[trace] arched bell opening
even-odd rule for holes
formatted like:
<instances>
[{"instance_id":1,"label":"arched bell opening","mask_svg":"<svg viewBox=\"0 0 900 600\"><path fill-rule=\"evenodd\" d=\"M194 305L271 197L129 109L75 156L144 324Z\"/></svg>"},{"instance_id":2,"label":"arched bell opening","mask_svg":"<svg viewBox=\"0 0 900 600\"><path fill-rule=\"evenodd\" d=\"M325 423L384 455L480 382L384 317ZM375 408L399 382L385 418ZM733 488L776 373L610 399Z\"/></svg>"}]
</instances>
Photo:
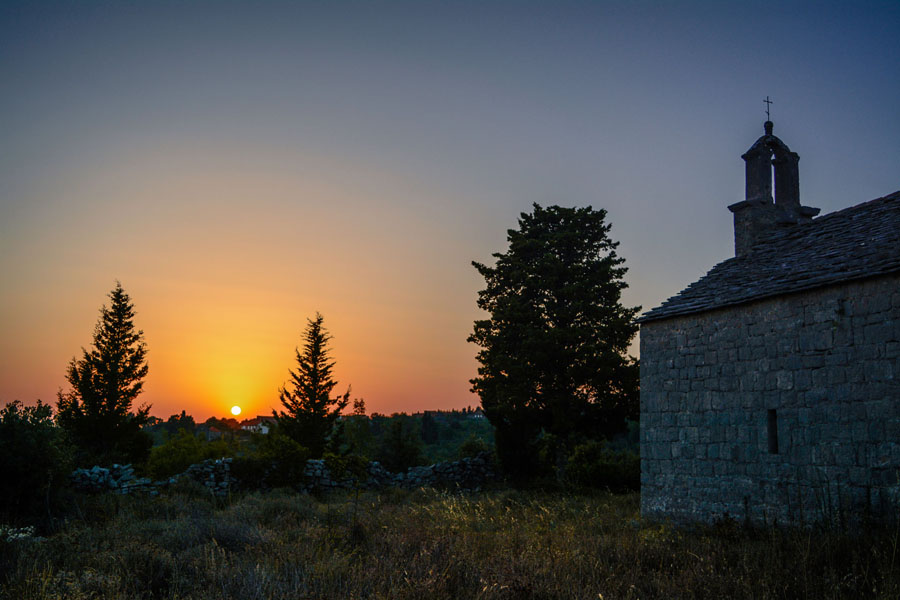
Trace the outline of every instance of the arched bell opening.
<instances>
[{"instance_id":1,"label":"arched bell opening","mask_svg":"<svg viewBox=\"0 0 900 600\"><path fill-rule=\"evenodd\" d=\"M818 213L819 209L801 206L799 194L799 155L791 151L786 144L773 134L773 123L767 120L764 125L765 134L756 141L741 158L745 161L745 200L729 206L734 215L736 257L749 253L762 237L780 225L791 225L809 221Z\"/></svg>"}]
</instances>

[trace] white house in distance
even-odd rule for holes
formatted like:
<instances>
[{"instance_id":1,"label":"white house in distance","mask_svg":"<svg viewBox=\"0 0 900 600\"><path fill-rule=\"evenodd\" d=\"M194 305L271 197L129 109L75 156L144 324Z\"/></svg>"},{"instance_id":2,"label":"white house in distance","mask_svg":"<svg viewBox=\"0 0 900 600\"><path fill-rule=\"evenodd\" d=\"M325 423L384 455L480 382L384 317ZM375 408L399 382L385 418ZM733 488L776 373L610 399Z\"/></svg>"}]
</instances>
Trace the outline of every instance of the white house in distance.
<instances>
[{"instance_id":1,"label":"white house in distance","mask_svg":"<svg viewBox=\"0 0 900 600\"><path fill-rule=\"evenodd\" d=\"M240 426L242 430L255 433L268 434L271 429L275 426L276 422L275 418L270 416L257 416L257 417L250 419L241 422Z\"/></svg>"}]
</instances>

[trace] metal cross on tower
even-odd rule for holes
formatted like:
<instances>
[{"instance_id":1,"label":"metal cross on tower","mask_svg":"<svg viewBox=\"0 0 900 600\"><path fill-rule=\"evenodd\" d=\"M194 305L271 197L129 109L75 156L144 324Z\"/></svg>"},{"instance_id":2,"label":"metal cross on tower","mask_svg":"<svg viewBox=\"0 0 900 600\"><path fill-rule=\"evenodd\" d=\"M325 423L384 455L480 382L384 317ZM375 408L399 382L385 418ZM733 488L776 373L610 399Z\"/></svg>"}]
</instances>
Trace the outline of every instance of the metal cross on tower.
<instances>
[{"instance_id":1,"label":"metal cross on tower","mask_svg":"<svg viewBox=\"0 0 900 600\"><path fill-rule=\"evenodd\" d=\"M770 106L773 102L769 99L768 94L766 98L764 101L767 105L766 109L767 117L767 121L770 120Z\"/></svg>"}]
</instances>

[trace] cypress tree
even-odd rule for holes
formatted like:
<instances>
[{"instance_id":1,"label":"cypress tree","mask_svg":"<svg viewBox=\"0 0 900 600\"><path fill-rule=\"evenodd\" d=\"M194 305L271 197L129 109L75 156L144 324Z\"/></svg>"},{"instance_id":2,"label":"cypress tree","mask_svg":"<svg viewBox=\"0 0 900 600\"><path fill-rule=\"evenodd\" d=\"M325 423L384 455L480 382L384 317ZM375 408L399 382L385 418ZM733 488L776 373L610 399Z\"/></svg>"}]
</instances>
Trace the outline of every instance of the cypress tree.
<instances>
[{"instance_id":1,"label":"cypress tree","mask_svg":"<svg viewBox=\"0 0 900 600\"><path fill-rule=\"evenodd\" d=\"M134 329L135 312L129 296L118 281L115 288L109 293L110 306L103 305L93 335L91 350L82 349L82 357L69 362L66 378L71 387L69 392L58 394L57 421L79 450L78 463L144 462L149 454L153 439L140 428L149 418L149 406L142 406L132 412L133 403L143 390L143 380L149 371L146 360L147 348L143 338L143 331Z\"/></svg>"},{"instance_id":2,"label":"cypress tree","mask_svg":"<svg viewBox=\"0 0 900 600\"><path fill-rule=\"evenodd\" d=\"M330 445L335 446L341 434L337 418L350 402L350 388L342 396L332 397L332 393L337 384L331 375L335 364L331 358L328 343L332 338L323 326L323 316L317 312L315 320L307 319L307 327L304 335L305 339L302 354L299 348L295 350L297 369L289 371L291 389L284 385L279 392L279 398L286 411L273 413L282 431L295 441L308 449L313 458L319 458Z\"/></svg>"}]
</instances>

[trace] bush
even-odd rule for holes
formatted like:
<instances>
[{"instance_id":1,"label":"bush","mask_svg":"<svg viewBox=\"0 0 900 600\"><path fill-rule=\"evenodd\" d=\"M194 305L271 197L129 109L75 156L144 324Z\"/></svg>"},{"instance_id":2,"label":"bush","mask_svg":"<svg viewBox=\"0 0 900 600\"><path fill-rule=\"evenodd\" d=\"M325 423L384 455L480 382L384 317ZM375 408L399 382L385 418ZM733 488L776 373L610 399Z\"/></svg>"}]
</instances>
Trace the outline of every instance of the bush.
<instances>
[{"instance_id":1,"label":"bush","mask_svg":"<svg viewBox=\"0 0 900 600\"><path fill-rule=\"evenodd\" d=\"M589 441L575 447L567 462L566 477L569 482L578 486L600 488L608 488L614 490L623 490L627 489L636 490L640 489L640 456L630 451L616 451L609 448L605 442L597 441Z\"/></svg>"},{"instance_id":2,"label":"bush","mask_svg":"<svg viewBox=\"0 0 900 600\"><path fill-rule=\"evenodd\" d=\"M625 420L626 430L623 432L610 438L608 442L608 447L612 450L621 451L626 450L639 455L640 453L640 425L639 421L631 420Z\"/></svg>"},{"instance_id":3,"label":"bush","mask_svg":"<svg viewBox=\"0 0 900 600\"><path fill-rule=\"evenodd\" d=\"M364 415L351 415L346 417L343 422L344 426L343 436L348 451L354 454L368 459L373 455L374 437L372 430L370 419Z\"/></svg>"},{"instance_id":4,"label":"bush","mask_svg":"<svg viewBox=\"0 0 900 600\"><path fill-rule=\"evenodd\" d=\"M457 456L459 459L468 458L472 458L484 452L491 452L492 449L488 443L482 438L473 432L460 446L458 450Z\"/></svg>"},{"instance_id":5,"label":"bush","mask_svg":"<svg viewBox=\"0 0 900 600\"><path fill-rule=\"evenodd\" d=\"M331 475L336 481L346 477L350 477L358 481L363 480L367 477L367 470L369 463L364 457L352 454L341 456L331 453L325 453L323 457L325 464Z\"/></svg>"},{"instance_id":6,"label":"bush","mask_svg":"<svg viewBox=\"0 0 900 600\"><path fill-rule=\"evenodd\" d=\"M390 472L405 472L408 468L423 464L424 460L421 439L410 420L396 418L391 421L389 430L376 454L376 459Z\"/></svg>"},{"instance_id":7,"label":"bush","mask_svg":"<svg viewBox=\"0 0 900 600\"><path fill-rule=\"evenodd\" d=\"M231 473L236 480L241 489L250 490L258 489L266 487L266 479L268 474L272 469L273 465L272 461L266 460L256 455L248 455L235 458L231 465Z\"/></svg>"},{"instance_id":8,"label":"bush","mask_svg":"<svg viewBox=\"0 0 900 600\"><path fill-rule=\"evenodd\" d=\"M303 481L306 464L310 457L310 451L286 435L276 427L268 434L257 438L258 442L255 451L234 460L232 464L232 473L242 487L249 489L283 487L295 487Z\"/></svg>"},{"instance_id":9,"label":"bush","mask_svg":"<svg viewBox=\"0 0 900 600\"><path fill-rule=\"evenodd\" d=\"M184 429L180 429L176 435L169 439L162 445L152 449L147 465L147 471L150 476L156 479L164 479L183 472L191 465L201 462L206 459L233 456L234 452L225 441L220 439L208 442Z\"/></svg>"},{"instance_id":10,"label":"bush","mask_svg":"<svg viewBox=\"0 0 900 600\"><path fill-rule=\"evenodd\" d=\"M49 513L57 502L59 493L72 467L70 460L71 451L65 444L63 433L53 424L51 407L38 401L37 406L25 407L18 401L14 401L0 410L0 482L0 514L9 519L33 517L45 511Z\"/></svg>"},{"instance_id":11,"label":"bush","mask_svg":"<svg viewBox=\"0 0 900 600\"><path fill-rule=\"evenodd\" d=\"M495 446L500 466L507 477L517 484L523 484L545 474L545 469L539 449L538 442L525 427L510 427L495 429Z\"/></svg>"}]
</instances>

